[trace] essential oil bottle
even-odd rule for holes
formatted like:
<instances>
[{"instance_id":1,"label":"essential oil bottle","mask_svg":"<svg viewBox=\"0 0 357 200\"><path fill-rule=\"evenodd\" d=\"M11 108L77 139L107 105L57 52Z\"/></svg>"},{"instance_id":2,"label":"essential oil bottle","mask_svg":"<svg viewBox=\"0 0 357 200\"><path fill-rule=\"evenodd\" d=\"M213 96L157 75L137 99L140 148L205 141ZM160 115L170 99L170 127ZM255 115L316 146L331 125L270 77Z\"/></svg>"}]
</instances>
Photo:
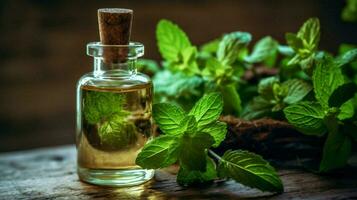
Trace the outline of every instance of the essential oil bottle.
<instances>
[{"instance_id":1,"label":"essential oil bottle","mask_svg":"<svg viewBox=\"0 0 357 200\"><path fill-rule=\"evenodd\" d=\"M100 42L92 42L87 45L87 55L94 57L93 71L81 77L77 86L77 128L76 133L77 157L77 172L81 180L92 184L110 186L127 186L136 185L149 180L153 177L154 171L142 169L135 164L135 160L141 149L152 136L152 83L149 77L137 71L136 66L136 60L144 54L144 46L137 42L130 42L130 36L133 11L128 9L107 8L98 10L98 15Z\"/></svg>"}]
</instances>

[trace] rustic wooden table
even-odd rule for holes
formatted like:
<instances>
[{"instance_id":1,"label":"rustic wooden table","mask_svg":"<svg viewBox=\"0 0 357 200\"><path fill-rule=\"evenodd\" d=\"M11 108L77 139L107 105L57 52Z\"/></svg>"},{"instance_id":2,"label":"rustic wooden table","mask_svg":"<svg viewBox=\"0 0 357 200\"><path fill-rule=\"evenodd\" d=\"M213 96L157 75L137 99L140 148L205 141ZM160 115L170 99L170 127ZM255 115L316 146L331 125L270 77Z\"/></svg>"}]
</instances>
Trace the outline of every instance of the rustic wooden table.
<instances>
[{"instance_id":1,"label":"rustic wooden table","mask_svg":"<svg viewBox=\"0 0 357 200\"><path fill-rule=\"evenodd\" d=\"M284 182L285 190L284 194L276 195L268 193L263 193L257 190L248 188L232 181L218 182L206 188L182 188L176 184L174 175L162 170L157 171L154 179L142 185L125 188L106 188L95 186L80 182L77 177L75 167L76 163L75 159L76 153L74 146L62 146L64 147L49 148L27 151L0 154L0 199L112 199L179 199L238 199L242 198L273 199L319 199L323 200L330 199L357 199L357 168L352 167L332 176L320 176L297 169L285 169L279 170L279 174Z\"/></svg>"}]
</instances>

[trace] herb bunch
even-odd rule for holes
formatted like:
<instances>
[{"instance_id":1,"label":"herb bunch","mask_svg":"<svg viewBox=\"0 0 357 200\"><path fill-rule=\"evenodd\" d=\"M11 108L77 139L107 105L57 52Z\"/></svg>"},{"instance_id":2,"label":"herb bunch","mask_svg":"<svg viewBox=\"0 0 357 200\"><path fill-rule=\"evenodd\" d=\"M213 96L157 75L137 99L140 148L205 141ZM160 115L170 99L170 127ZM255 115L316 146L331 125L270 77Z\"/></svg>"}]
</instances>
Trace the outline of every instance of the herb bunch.
<instances>
[{"instance_id":1,"label":"herb bunch","mask_svg":"<svg viewBox=\"0 0 357 200\"><path fill-rule=\"evenodd\" d=\"M231 178L238 182L247 186L257 188L263 191L282 192L283 186L281 181L272 166L260 156L250 152L241 150L232 151L228 151L221 157L209 149L217 146L224 140L227 131L225 123L218 121L223 108L223 101L221 95L217 93L210 93L205 95L195 104L191 110L187 113L180 107L174 104L166 103L155 104L153 108L154 119L163 133L164 134L147 143L137 157L136 162L139 166L148 169L155 169L167 167L175 163L179 163L180 167L177 177L177 182L181 185L186 186L206 183L212 181L217 178ZM214 160L218 161L217 167Z\"/></svg>"},{"instance_id":2,"label":"herb bunch","mask_svg":"<svg viewBox=\"0 0 357 200\"><path fill-rule=\"evenodd\" d=\"M248 46L253 37L248 33L239 31L226 34L199 47L192 45L186 34L175 24L167 20L161 20L158 25L156 34L158 47L164 60L162 63L163 69L156 72L154 76L156 102L170 101L182 106L185 110L189 110L198 99L203 95L210 92L221 92L223 99L223 114L230 114L250 120L265 117L269 117L281 120L286 120L304 134L327 138L323 150L319 171L325 172L345 166L351 153L352 142L356 139L356 134L352 131L357 129L357 116L355 112L357 105L357 100L354 89L357 82L357 48L353 45L341 44L340 52L336 57L331 53L319 49L321 33L320 23L317 18L309 18L296 33L286 33L285 37L287 45L280 44L270 36L264 37L256 42L251 51ZM275 69L277 72L271 76L260 76L258 72L260 65L267 69ZM251 82L244 77L248 72L253 74L257 82ZM333 157L338 157L339 161L333 162Z\"/></svg>"}]
</instances>

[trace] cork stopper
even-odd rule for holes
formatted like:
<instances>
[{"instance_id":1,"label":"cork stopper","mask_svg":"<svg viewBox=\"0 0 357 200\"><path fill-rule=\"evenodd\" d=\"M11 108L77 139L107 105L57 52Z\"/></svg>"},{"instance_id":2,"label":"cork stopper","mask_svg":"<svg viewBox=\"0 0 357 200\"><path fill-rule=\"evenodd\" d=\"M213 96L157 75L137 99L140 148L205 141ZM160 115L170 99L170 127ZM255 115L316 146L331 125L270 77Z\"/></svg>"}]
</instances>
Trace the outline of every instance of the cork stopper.
<instances>
[{"instance_id":1,"label":"cork stopper","mask_svg":"<svg viewBox=\"0 0 357 200\"><path fill-rule=\"evenodd\" d=\"M133 11L129 9L115 8L103 8L98 10L98 19L100 39L101 43L105 45L128 45L130 40L131 28L132 23ZM113 63L124 62L128 52L128 49L123 48L119 49L109 48L104 48L103 52L104 62L107 63Z\"/></svg>"}]
</instances>

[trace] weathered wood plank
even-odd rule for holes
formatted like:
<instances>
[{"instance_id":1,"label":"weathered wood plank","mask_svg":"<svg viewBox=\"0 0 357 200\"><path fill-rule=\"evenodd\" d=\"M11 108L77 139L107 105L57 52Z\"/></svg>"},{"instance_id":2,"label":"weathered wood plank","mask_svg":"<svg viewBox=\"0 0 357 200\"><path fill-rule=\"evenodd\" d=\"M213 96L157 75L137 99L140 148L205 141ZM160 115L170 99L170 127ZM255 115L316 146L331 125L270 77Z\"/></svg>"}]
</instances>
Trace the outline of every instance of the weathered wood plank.
<instances>
[{"instance_id":1,"label":"weathered wood plank","mask_svg":"<svg viewBox=\"0 0 357 200\"><path fill-rule=\"evenodd\" d=\"M279 170L279 173L284 183L285 191L282 195L274 195L245 187L233 181L217 181L211 186L203 188L182 188L176 184L174 175L162 170L157 171L154 179L143 185L125 188L109 188L99 187L80 182L77 177L75 169L75 149L72 145L63 147L51 148L20 152L0 154L0 199L234 199L245 198L250 198L289 199L293 198L300 199L344 199L357 198L357 168L351 167L340 173L332 176L320 176L295 169L289 169Z\"/></svg>"}]
</instances>

